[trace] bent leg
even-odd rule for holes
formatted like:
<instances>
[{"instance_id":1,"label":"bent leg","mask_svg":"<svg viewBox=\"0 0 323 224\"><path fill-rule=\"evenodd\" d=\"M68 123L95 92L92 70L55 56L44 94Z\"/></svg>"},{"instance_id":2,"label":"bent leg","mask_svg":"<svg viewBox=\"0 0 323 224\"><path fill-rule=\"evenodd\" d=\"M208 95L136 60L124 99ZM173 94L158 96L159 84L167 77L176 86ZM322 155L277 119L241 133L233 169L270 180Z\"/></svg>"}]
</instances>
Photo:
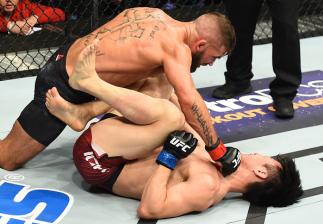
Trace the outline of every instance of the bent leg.
<instances>
[{"instance_id":1,"label":"bent leg","mask_svg":"<svg viewBox=\"0 0 323 224\"><path fill-rule=\"evenodd\" d=\"M70 85L74 88L85 92L103 101L118 111L129 120L137 124L146 124L151 122L151 119L154 115L155 111L151 114L152 110L149 109L156 106L156 99L145 95L136 91L123 88L112 85L100 79L97 74L95 70L95 45L88 45L80 54L78 58L75 63L75 68L69 80Z\"/></svg>"},{"instance_id":2,"label":"bent leg","mask_svg":"<svg viewBox=\"0 0 323 224\"><path fill-rule=\"evenodd\" d=\"M147 123L138 125L131 122L124 117L112 118L101 121L91 127L92 135L92 147L103 151L107 153L109 157L120 156L129 160L136 159L145 156L163 144L164 141L169 133L175 130L179 130L183 129L185 121L184 115L182 113L176 106L167 100L160 99L156 99L155 104L147 111L145 121ZM143 98L139 105L147 103ZM139 119L141 123L144 119ZM134 119L137 116L133 116Z\"/></svg>"},{"instance_id":3,"label":"bent leg","mask_svg":"<svg viewBox=\"0 0 323 224\"><path fill-rule=\"evenodd\" d=\"M24 109L21 113L9 134L5 139L1 141L0 148L0 166L6 169L11 170L15 169L21 166L36 155L57 138L57 137L64 129L66 125L48 112L43 101L32 100Z\"/></svg>"},{"instance_id":4,"label":"bent leg","mask_svg":"<svg viewBox=\"0 0 323 224\"><path fill-rule=\"evenodd\" d=\"M0 154L1 152L0 161L0 167L7 170L14 170L24 165L28 161L34 157L46 147L28 135L23 129L17 120L14 124L12 129L6 138L0 141Z\"/></svg>"},{"instance_id":5,"label":"bent leg","mask_svg":"<svg viewBox=\"0 0 323 224\"><path fill-rule=\"evenodd\" d=\"M58 118L65 123L75 131L79 131L83 130L87 123L93 118L97 116L111 111L112 107L100 100L92 101L87 103L79 104L74 104L69 102L62 97L59 93L56 87L52 87L46 94L46 106L50 113ZM165 75L160 74L160 75L141 80L127 87L127 89L131 89L145 94L153 97L158 98L169 99L173 89L168 82L164 76Z\"/></svg>"}]
</instances>

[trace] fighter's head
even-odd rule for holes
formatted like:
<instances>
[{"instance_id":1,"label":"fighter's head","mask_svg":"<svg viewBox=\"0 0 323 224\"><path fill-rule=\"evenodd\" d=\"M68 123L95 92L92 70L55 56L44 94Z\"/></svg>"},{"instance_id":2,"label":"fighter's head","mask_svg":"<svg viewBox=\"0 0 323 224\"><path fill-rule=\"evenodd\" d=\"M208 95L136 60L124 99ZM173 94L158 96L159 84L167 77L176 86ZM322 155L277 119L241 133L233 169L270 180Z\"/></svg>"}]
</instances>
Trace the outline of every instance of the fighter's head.
<instances>
[{"instance_id":1,"label":"fighter's head","mask_svg":"<svg viewBox=\"0 0 323 224\"><path fill-rule=\"evenodd\" d=\"M280 207L290 205L298 201L303 193L299 172L296 168L294 160L288 157L276 156L273 158L257 154L242 155L241 165L251 172L254 177L252 181L248 185L243 195L243 198L258 206L269 206Z\"/></svg>"},{"instance_id":2,"label":"fighter's head","mask_svg":"<svg viewBox=\"0 0 323 224\"><path fill-rule=\"evenodd\" d=\"M194 20L195 30L197 34L197 38L194 39L190 46L192 53L192 59L191 72L193 72L201 65L212 65L216 59L221 57L227 54L231 53L235 45L236 38L234 29L227 17L217 12L208 13L201 16Z\"/></svg>"},{"instance_id":3,"label":"fighter's head","mask_svg":"<svg viewBox=\"0 0 323 224\"><path fill-rule=\"evenodd\" d=\"M2 10L8 13L9 13L13 12L17 5L19 1L20 0L0 0L0 9L1 9L0 11L2 11Z\"/></svg>"}]
</instances>

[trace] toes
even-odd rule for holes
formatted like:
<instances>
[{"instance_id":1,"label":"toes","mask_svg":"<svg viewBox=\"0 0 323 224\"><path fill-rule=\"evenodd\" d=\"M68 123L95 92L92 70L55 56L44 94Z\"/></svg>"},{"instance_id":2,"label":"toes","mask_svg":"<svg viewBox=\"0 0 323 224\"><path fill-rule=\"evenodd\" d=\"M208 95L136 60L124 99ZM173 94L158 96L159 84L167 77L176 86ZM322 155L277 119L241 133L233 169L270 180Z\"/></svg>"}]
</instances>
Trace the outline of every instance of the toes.
<instances>
[{"instance_id":1,"label":"toes","mask_svg":"<svg viewBox=\"0 0 323 224\"><path fill-rule=\"evenodd\" d=\"M46 102L50 103L48 102L50 102L52 97L51 96L47 96L46 94Z\"/></svg>"},{"instance_id":2,"label":"toes","mask_svg":"<svg viewBox=\"0 0 323 224\"><path fill-rule=\"evenodd\" d=\"M96 48L98 46L99 40L100 39L95 38L93 42L93 44Z\"/></svg>"},{"instance_id":3,"label":"toes","mask_svg":"<svg viewBox=\"0 0 323 224\"><path fill-rule=\"evenodd\" d=\"M46 93L46 99L51 97L51 95L49 91Z\"/></svg>"},{"instance_id":4,"label":"toes","mask_svg":"<svg viewBox=\"0 0 323 224\"><path fill-rule=\"evenodd\" d=\"M56 87L54 87L51 89L51 93L53 97L58 96L59 96L59 93Z\"/></svg>"},{"instance_id":5,"label":"toes","mask_svg":"<svg viewBox=\"0 0 323 224\"><path fill-rule=\"evenodd\" d=\"M96 44L93 43L91 46L90 51L91 54L95 53L97 47Z\"/></svg>"},{"instance_id":6,"label":"toes","mask_svg":"<svg viewBox=\"0 0 323 224\"><path fill-rule=\"evenodd\" d=\"M46 97L46 100L45 105L48 109L50 105L49 102L49 98Z\"/></svg>"},{"instance_id":7,"label":"toes","mask_svg":"<svg viewBox=\"0 0 323 224\"><path fill-rule=\"evenodd\" d=\"M87 56L90 54L92 45L87 46L84 50L84 54L82 55Z\"/></svg>"},{"instance_id":8,"label":"toes","mask_svg":"<svg viewBox=\"0 0 323 224\"><path fill-rule=\"evenodd\" d=\"M49 92L51 97L52 97L54 96L53 92L55 91L53 89L56 87L52 87Z\"/></svg>"},{"instance_id":9,"label":"toes","mask_svg":"<svg viewBox=\"0 0 323 224\"><path fill-rule=\"evenodd\" d=\"M52 89L48 89L46 93L46 97L50 97L51 93L50 94L51 90Z\"/></svg>"}]
</instances>

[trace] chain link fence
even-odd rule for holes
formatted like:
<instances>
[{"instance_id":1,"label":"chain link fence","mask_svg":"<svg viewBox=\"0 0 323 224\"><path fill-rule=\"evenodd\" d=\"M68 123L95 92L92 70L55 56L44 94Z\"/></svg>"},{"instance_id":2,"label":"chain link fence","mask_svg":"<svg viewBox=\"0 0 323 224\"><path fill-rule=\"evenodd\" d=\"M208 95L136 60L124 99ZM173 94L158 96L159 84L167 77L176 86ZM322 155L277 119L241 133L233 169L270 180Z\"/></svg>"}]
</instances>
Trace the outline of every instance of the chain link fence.
<instances>
[{"instance_id":1,"label":"chain link fence","mask_svg":"<svg viewBox=\"0 0 323 224\"><path fill-rule=\"evenodd\" d=\"M71 0L67 1L61 0L10 0L8 5L1 7L0 12L0 80L37 75L37 71L41 68L58 47L88 33L111 19L124 9L139 6L145 6L161 8L171 16L176 19L183 21L188 21L193 19L206 12L213 11L225 12L223 4L220 0L150 0L93 0L89 1L77 0ZM323 35L323 0L301 0L301 6L299 10L299 32L301 38ZM259 18L254 36L255 44L270 43L272 34L271 31L271 16L266 4L264 2ZM15 10L22 10L16 14L16 21L26 21L23 23L17 23L12 24L8 23L14 14L9 18L4 7L9 10L15 4L25 4L17 6ZM43 23L34 25L31 17L36 14L38 20ZM19 27L21 31L11 32L5 29L9 26L11 29ZM31 9L30 14L26 12Z\"/></svg>"}]
</instances>

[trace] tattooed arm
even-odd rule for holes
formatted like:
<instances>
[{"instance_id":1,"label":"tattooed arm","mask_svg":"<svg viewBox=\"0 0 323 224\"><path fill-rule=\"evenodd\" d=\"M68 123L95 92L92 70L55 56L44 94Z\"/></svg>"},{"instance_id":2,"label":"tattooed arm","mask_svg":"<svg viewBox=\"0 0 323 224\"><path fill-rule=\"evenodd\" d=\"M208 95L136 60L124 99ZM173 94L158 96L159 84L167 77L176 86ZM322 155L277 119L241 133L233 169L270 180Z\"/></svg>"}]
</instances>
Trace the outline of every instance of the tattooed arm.
<instances>
[{"instance_id":1,"label":"tattooed arm","mask_svg":"<svg viewBox=\"0 0 323 224\"><path fill-rule=\"evenodd\" d=\"M205 148L213 160L221 162L222 166L221 172L224 176L228 175L236 171L240 164L240 153L238 149L231 147L226 147L221 140L217 136L212 124L211 118L206 106L202 98L196 89L190 74L191 59L190 54L190 49L180 46L175 47L173 55L166 56L164 60L164 69L169 81L173 86L183 113L185 114L186 120L192 127L202 138L206 144Z\"/></svg>"},{"instance_id":2,"label":"tattooed arm","mask_svg":"<svg viewBox=\"0 0 323 224\"><path fill-rule=\"evenodd\" d=\"M217 139L217 136L212 124L212 121L208 110L202 98L196 89L194 84L190 73L191 59L191 53L189 49L185 47L180 46L174 51L176 55L167 56L164 60L164 70L168 80L174 88L180 105L188 123L197 131L204 141L207 146L209 146L215 143Z\"/></svg>"}]
</instances>

